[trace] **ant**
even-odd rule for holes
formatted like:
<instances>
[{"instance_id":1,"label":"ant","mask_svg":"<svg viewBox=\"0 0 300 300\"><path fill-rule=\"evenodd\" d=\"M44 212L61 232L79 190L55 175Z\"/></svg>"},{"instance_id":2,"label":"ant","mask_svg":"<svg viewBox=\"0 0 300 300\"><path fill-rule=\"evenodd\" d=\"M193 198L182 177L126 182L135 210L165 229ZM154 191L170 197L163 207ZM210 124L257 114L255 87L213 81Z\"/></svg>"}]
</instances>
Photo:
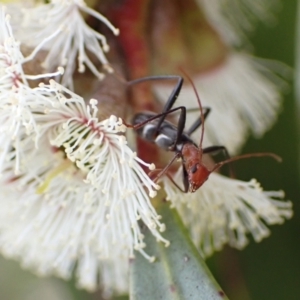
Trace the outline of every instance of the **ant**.
<instances>
[{"instance_id":1,"label":"ant","mask_svg":"<svg viewBox=\"0 0 300 300\"><path fill-rule=\"evenodd\" d=\"M177 83L170 95L163 109L162 113L156 114L152 112L145 112L137 113L133 118L132 125L124 123L127 127L135 129L140 137L150 142L154 143L164 150L175 152L174 156L170 161L158 174L154 181L157 181L162 175L166 174L177 187L184 192L194 192L200 188L209 177L210 174L220 168L224 165L232 162L238 160L251 157L256 157L269 156L280 162L281 158L273 153L256 153L246 154L230 158L226 147L222 146L213 146L202 148L204 133L204 121L210 112L210 108L202 107L201 101L196 89L191 79L185 74L189 80L195 92L200 110L200 115L188 130L184 132L186 120L186 107L182 106L172 108L181 90L183 83L183 77L175 75L161 76L151 76L138 79L128 82L129 86L135 84L150 80L169 80L176 79ZM181 157L183 169L183 183L184 189L182 190L167 173L167 171L175 160ZM205 165L202 159L204 154L216 154L222 151L227 158L223 161L216 163L212 169L208 169ZM177 126L165 120L168 115L180 110ZM191 138L191 134L195 132L202 124L199 147Z\"/></svg>"}]
</instances>

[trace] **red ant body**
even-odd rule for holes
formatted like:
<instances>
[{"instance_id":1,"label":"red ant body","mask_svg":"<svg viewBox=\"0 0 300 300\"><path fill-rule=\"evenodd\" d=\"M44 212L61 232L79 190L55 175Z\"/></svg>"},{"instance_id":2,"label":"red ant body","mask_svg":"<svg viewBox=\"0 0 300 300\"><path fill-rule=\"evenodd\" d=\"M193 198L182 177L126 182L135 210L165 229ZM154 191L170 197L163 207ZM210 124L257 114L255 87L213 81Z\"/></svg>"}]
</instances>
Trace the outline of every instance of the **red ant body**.
<instances>
[{"instance_id":1,"label":"red ant body","mask_svg":"<svg viewBox=\"0 0 300 300\"><path fill-rule=\"evenodd\" d=\"M188 192L195 192L198 188L202 186L203 184L208 178L211 172L207 168L202 162L202 154L199 148L194 146L193 144L188 143L184 145L183 146L181 152L184 170L187 172L187 177L189 184Z\"/></svg>"},{"instance_id":2,"label":"red ant body","mask_svg":"<svg viewBox=\"0 0 300 300\"><path fill-rule=\"evenodd\" d=\"M144 112L136 114L133 119L133 125L124 124L130 127L136 129L138 133L143 139L156 144L160 147L166 150L176 152L173 158L164 169L160 171L155 179L155 181L167 172L172 163L178 158L182 158L183 170L183 176L184 192L194 192L202 186L204 182L208 179L210 174L224 165L233 161L246 158L253 157L269 156L281 162L280 157L272 153L256 153L241 155L230 159L227 149L223 146L213 146L202 148L204 132L204 121L211 109L207 108L203 108L199 96L191 79L187 76L192 85L196 95L200 110L200 118L193 123L190 129L185 132L184 130L186 119L186 108L181 106L171 109L179 95L183 82L183 78L179 76L154 76L139 79L129 82L129 84L136 84L147 80L170 79L177 79L178 81L167 101L162 113L158 114L150 112ZM218 163L210 170L205 166L202 159L204 154L215 154L221 151L223 151L227 159ZM166 116L180 109L180 114L177 126L165 120ZM201 136L199 146L193 142L190 135L202 125ZM169 177L173 183L177 185L170 176Z\"/></svg>"}]
</instances>

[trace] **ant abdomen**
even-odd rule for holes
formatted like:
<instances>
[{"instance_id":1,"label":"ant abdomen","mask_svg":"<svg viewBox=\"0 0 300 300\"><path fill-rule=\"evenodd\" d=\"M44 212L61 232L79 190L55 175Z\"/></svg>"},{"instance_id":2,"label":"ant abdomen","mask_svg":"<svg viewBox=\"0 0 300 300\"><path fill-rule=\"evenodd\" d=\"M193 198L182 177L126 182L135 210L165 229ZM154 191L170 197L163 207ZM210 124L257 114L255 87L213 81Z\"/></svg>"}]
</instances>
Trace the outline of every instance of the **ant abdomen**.
<instances>
[{"instance_id":1,"label":"ant abdomen","mask_svg":"<svg viewBox=\"0 0 300 300\"><path fill-rule=\"evenodd\" d=\"M177 134L177 128L172 124L167 121L163 122L159 128L158 126L158 122L157 118L149 122L146 121L157 115L151 112L142 112L144 113L139 113L135 115L132 121L133 125L140 124L144 122L147 122L143 127L137 128L137 133L144 139L150 142L154 143L159 147L165 150L172 151L176 150L177 144L175 145Z\"/></svg>"}]
</instances>

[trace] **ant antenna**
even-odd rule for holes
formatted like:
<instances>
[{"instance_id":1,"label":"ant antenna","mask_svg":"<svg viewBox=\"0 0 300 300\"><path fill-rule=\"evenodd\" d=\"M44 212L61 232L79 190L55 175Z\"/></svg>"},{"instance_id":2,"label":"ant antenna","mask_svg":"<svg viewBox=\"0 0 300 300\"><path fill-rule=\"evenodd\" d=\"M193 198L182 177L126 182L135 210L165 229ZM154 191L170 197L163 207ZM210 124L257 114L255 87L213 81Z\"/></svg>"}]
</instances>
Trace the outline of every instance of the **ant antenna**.
<instances>
[{"instance_id":1,"label":"ant antenna","mask_svg":"<svg viewBox=\"0 0 300 300\"><path fill-rule=\"evenodd\" d=\"M204 121L205 121L203 109L199 94L198 93L193 81L189 75L181 68L180 67L180 71L185 75L192 86L192 87L194 91L200 108L201 126L201 134L199 146L200 153L200 157L202 157L202 153L203 151L202 147L204 135Z\"/></svg>"},{"instance_id":2,"label":"ant antenna","mask_svg":"<svg viewBox=\"0 0 300 300\"><path fill-rule=\"evenodd\" d=\"M252 153L241 155L231 158L228 159L221 162L217 163L211 171L212 172L213 172L220 168L224 165L232 162L235 161L248 158L255 157L262 157L266 156L270 157L274 159L278 162L282 162L282 158L279 156L273 153L269 152L264 152L260 153Z\"/></svg>"}]
</instances>

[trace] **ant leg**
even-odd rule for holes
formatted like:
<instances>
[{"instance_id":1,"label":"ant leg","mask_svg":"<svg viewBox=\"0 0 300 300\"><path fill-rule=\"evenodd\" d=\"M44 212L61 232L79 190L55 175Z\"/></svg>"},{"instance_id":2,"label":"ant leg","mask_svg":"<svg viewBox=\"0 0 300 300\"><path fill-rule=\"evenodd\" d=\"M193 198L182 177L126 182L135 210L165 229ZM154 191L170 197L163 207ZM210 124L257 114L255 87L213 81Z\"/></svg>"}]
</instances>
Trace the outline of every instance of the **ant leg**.
<instances>
[{"instance_id":1,"label":"ant leg","mask_svg":"<svg viewBox=\"0 0 300 300\"><path fill-rule=\"evenodd\" d=\"M164 175L168 177L168 178L172 183L177 188L182 192L185 193L187 193L187 189L185 190L182 189L174 180L168 172ZM148 175L152 180L152 175L154 174L162 171L162 169L157 169L155 170L154 170L148 173Z\"/></svg>"},{"instance_id":2,"label":"ant leg","mask_svg":"<svg viewBox=\"0 0 300 300\"><path fill-rule=\"evenodd\" d=\"M178 110L181 110L179 120L184 118L184 122L185 121L186 109L184 106L180 106L165 112L158 114L156 114L144 121L137 124L133 125L126 123L123 119L123 124L129 128L138 129L144 126L150 122L163 116L167 116L167 115L172 113ZM183 125L182 131L181 129L180 135L182 134L184 127ZM182 116L183 114L183 118Z\"/></svg>"},{"instance_id":3,"label":"ant leg","mask_svg":"<svg viewBox=\"0 0 300 300\"><path fill-rule=\"evenodd\" d=\"M184 181L184 189L183 189L178 185L167 171L168 167L169 168L176 158L178 158L179 154L176 154L164 169L160 169L154 170L148 173L148 176L152 179L151 176L156 173L159 172L157 176L153 180L155 182L162 176L165 174L172 183L177 188L182 192L185 193L187 193L189 185L189 183L187 179L188 177L187 178L187 173L184 167L183 166L183 171L186 176L184 174L184 179L186 178Z\"/></svg>"},{"instance_id":4,"label":"ant leg","mask_svg":"<svg viewBox=\"0 0 300 300\"><path fill-rule=\"evenodd\" d=\"M186 109L187 113L187 114L193 112L199 112L199 107L196 107L192 108L188 108ZM207 110L211 110L211 108L209 107L203 107L203 109Z\"/></svg>"},{"instance_id":5,"label":"ant leg","mask_svg":"<svg viewBox=\"0 0 300 300\"><path fill-rule=\"evenodd\" d=\"M131 85L139 83L150 80L168 80L177 79L177 83L175 87L173 89L162 111L162 114L159 115L160 119L157 124L157 128L156 131L158 132L162 124L165 119L167 114L163 113L169 112L172 107L176 101L181 90L183 83L183 79L181 76L175 75L162 75L160 76L151 76L138 79L128 82L129 85ZM185 121L184 119L184 124L182 125L185 125Z\"/></svg>"},{"instance_id":6,"label":"ant leg","mask_svg":"<svg viewBox=\"0 0 300 300\"><path fill-rule=\"evenodd\" d=\"M196 130L201 126L202 122L202 118L200 116L192 125L188 131L187 132L187 133L189 136ZM204 121L210 112L212 110L209 108L202 108L206 110L205 111L203 115L204 117Z\"/></svg>"},{"instance_id":7,"label":"ant leg","mask_svg":"<svg viewBox=\"0 0 300 300\"><path fill-rule=\"evenodd\" d=\"M182 163L183 175L183 182L184 188L183 192L186 193L188 192L189 185L188 174L183 164Z\"/></svg>"},{"instance_id":8,"label":"ant leg","mask_svg":"<svg viewBox=\"0 0 300 300\"><path fill-rule=\"evenodd\" d=\"M203 149L203 154L216 154L223 151L227 160L228 158L229 160L230 156L226 147L224 146L209 146L211 147L207 147Z\"/></svg>"},{"instance_id":9,"label":"ant leg","mask_svg":"<svg viewBox=\"0 0 300 300\"><path fill-rule=\"evenodd\" d=\"M180 155L179 153L175 154L174 156L169 162L158 174L153 181L156 182L157 182L158 179L165 174L172 164Z\"/></svg>"},{"instance_id":10,"label":"ant leg","mask_svg":"<svg viewBox=\"0 0 300 300\"><path fill-rule=\"evenodd\" d=\"M221 152L223 152L226 159L226 160L230 159L230 156L226 147L224 146L212 146L204 148L202 153L205 154L213 154L211 155L217 154ZM229 165L229 169L230 177L235 178L234 170L233 169L232 165Z\"/></svg>"},{"instance_id":11,"label":"ant leg","mask_svg":"<svg viewBox=\"0 0 300 300\"><path fill-rule=\"evenodd\" d=\"M159 76L152 76L141 78L127 82L130 85L141 83L150 80L168 80L177 79L177 83L175 87L173 89L163 109L162 113L169 111L172 107L177 99L182 87L183 83L183 79L181 76L175 75L163 75ZM160 120L158 124L158 128L160 127L165 118L163 115L161 120Z\"/></svg>"},{"instance_id":12,"label":"ant leg","mask_svg":"<svg viewBox=\"0 0 300 300\"><path fill-rule=\"evenodd\" d=\"M181 90L183 83L183 78L179 76L178 77L178 81L176 85L172 91L164 107L162 113L166 112L170 111L170 110L176 101ZM158 130L165 119L166 116L162 116L157 125L157 130ZM184 122L182 131L180 132L182 133L183 130L185 125L185 112L184 115L184 120L180 121L183 122ZM182 112L179 119L179 123L182 115Z\"/></svg>"},{"instance_id":13,"label":"ant leg","mask_svg":"<svg viewBox=\"0 0 300 300\"><path fill-rule=\"evenodd\" d=\"M171 175L167 173L166 175L176 188L180 190L181 192L186 193L188 192L188 186L183 189L177 184L171 176Z\"/></svg>"}]
</instances>

